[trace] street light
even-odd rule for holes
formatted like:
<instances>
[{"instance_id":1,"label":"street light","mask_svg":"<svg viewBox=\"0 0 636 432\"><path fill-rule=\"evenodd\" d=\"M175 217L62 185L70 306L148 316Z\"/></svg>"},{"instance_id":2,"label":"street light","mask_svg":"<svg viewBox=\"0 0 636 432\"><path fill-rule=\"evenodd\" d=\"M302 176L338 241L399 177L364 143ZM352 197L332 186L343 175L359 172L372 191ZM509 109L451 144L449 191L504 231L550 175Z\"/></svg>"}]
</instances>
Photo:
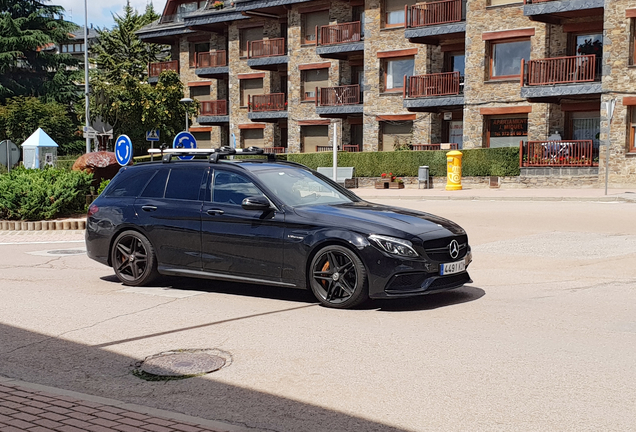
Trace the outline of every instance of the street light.
<instances>
[{"instance_id":1,"label":"street light","mask_svg":"<svg viewBox=\"0 0 636 432\"><path fill-rule=\"evenodd\" d=\"M191 98L184 97L179 101L184 104L186 108L185 119L185 126L186 124L185 131L189 133L189 117L188 108L190 104L194 102Z\"/></svg>"},{"instance_id":2,"label":"street light","mask_svg":"<svg viewBox=\"0 0 636 432\"><path fill-rule=\"evenodd\" d=\"M88 53L88 17L87 0L84 0L85 15L84 30L84 62L85 84L85 123L86 145L86 153L91 153L91 139L89 138L90 120L89 95L89 76Z\"/></svg>"}]
</instances>

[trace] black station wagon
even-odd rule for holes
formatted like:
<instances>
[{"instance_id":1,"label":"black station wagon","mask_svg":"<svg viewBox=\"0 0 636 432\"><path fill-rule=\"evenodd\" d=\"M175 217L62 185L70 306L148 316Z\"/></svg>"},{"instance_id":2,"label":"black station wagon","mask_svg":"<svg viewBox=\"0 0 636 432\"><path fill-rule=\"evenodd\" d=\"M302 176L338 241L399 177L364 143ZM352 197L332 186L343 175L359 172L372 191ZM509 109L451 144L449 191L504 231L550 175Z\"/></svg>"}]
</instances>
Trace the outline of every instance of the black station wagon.
<instances>
[{"instance_id":1,"label":"black station wagon","mask_svg":"<svg viewBox=\"0 0 636 432\"><path fill-rule=\"evenodd\" d=\"M300 164L278 161L274 157L228 160L234 149L222 148L214 150L191 150L187 154L206 155L206 159L178 160L173 156L184 156L185 150L165 150L160 161L123 167L100 196L89 207L86 234L87 251L90 258L112 267L122 284L136 286L150 283L157 275L173 275L306 289L310 289L323 305L338 308L354 307L367 299L393 298L426 294L460 287L471 280L466 269L473 259L466 232L454 222L427 213L370 203L326 177ZM262 154L262 150L251 148L243 154Z\"/></svg>"}]
</instances>

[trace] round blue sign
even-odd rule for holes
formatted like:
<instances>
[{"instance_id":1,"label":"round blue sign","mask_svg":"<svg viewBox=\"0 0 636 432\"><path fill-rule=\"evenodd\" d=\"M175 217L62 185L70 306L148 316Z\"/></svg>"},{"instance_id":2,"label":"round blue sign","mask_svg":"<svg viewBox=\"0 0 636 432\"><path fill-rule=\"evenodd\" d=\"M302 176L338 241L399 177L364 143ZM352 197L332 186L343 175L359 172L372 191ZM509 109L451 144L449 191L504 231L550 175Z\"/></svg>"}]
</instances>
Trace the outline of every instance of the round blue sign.
<instances>
[{"instance_id":1,"label":"round blue sign","mask_svg":"<svg viewBox=\"0 0 636 432\"><path fill-rule=\"evenodd\" d=\"M121 166L125 166L129 164L132 158L133 152L132 143L130 139L127 135L121 135L116 139L115 150L116 160Z\"/></svg>"},{"instance_id":2,"label":"round blue sign","mask_svg":"<svg viewBox=\"0 0 636 432\"><path fill-rule=\"evenodd\" d=\"M183 132L178 133L175 137L173 141L173 148L178 149L193 149L197 148L196 141L194 137L191 133L183 131ZM189 156L177 156L182 160L191 160L195 156L191 155Z\"/></svg>"}]
</instances>

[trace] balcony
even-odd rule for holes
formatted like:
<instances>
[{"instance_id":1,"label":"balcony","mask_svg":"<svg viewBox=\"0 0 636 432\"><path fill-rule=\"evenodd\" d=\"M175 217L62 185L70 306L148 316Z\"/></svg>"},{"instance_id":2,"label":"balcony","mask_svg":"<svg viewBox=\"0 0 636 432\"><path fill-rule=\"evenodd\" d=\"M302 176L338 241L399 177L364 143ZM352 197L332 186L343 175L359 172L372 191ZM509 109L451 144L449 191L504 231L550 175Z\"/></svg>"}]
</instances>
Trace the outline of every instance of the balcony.
<instances>
[{"instance_id":1,"label":"balcony","mask_svg":"<svg viewBox=\"0 0 636 432\"><path fill-rule=\"evenodd\" d=\"M592 140L567 140L565 141L536 141L520 142L520 167L598 167L598 149L594 148Z\"/></svg>"},{"instance_id":2,"label":"balcony","mask_svg":"<svg viewBox=\"0 0 636 432\"><path fill-rule=\"evenodd\" d=\"M197 118L197 123L207 125L229 123L229 118L226 100L215 100L213 101L201 101L200 104L199 116Z\"/></svg>"},{"instance_id":3,"label":"balcony","mask_svg":"<svg viewBox=\"0 0 636 432\"><path fill-rule=\"evenodd\" d=\"M417 76L405 77L404 90L404 101L403 106L411 111L430 112L435 112L437 108L443 107L460 106L464 105L463 86L463 77L457 72L449 72L423 75Z\"/></svg>"},{"instance_id":4,"label":"balcony","mask_svg":"<svg viewBox=\"0 0 636 432\"><path fill-rule=\"evenodd\" d=\"M603 16L604 12L604 0L524 0L524 15L535 21L558 25L562 23L562 20L570 18L583 17Z\"/></svg>"},{"instance_id":5,"label":"balcony","mask_svg":"<svg viewBox=\"0 0 636 432\"><path fill-rule=\"evenodd\" d=\"M571 97L580 95L601 94L601 59L593 55L587 55L575 56L530 60L526 62L522 61L522 83L521 96L530 99L544 99L564 97Z\"/></svg>"},{"instance_id":6,"label":"balcony","mask_svg":"<svg viewBox=\"0 0 636 432\"><path fill-rule=\"evenodd\" d=\"M265 153L282 154L286 153L287 149L286 147L263 147L264 154Z\"/></svg>"},{"instance_id":7,"label":"balcony","mask_svg":"<svg viewBox=\"0 0 636 432\"><path fill-rule=\"evenodd\" d=\"M336 147L338 151L353 152L360 152L361 150L361 146L357 145L342 145L342 150L340 146ZM333 146L316 146L316 152L332 152L333 150Z\"/></svg>"},{"instance_id":8,"label":"balcony","mask_svg":"<svg viewBox=\"0 0 636 432\"><path fill-rule=\"evenodd\" d=\"M319 55L326 58L345 59L352 54L364 52L364 47L361 22L356 20L356 22L342 23L322 26L317 30L318 38L316 52Z\"/></svg>"},{"instance_id":9,"label":"balcony","mask_svg":"<svg viewBox=\"0 0 636 432\"><path fill-rule=\"evenodd\" d=\"M287 118L287 105L285 93L273 93L275 94L255 95L249 97L248 104L248 119L255 121L261 121L278 122L278 120Z\"/></svg>"},{"instance_id":10,"label":"balcony","mask_svg":"<svg viewBox=\"0 0 636 432\"><path fill-rule=\"evenodd\" d=\"M363 106L361 103L360 85L356 84L354 85L348 85L316 89L316 113L322 117L344 118L352 114L363 114Z\"/></svg>"},{"instance_id":11,"label":"balcony","mask_svg":"<svg viewBox=\"0 0 636 432\"><path fill-rule=\"evenodd\" d=\"M288 56L286 55L285 38L276 38L272 39L268 39L252 41L248 41L248 66L254 69L265 70L278 70L282 64L286 68L288 61Z\"/></svg>"},{"instance_id":12,"label":"balcony","mask_svg":"<svg viewBox=\"0 0 636 432\"><path fill-rule=\"evenodd\" d=\"M177 59L173 61L159 62L151 63L149 66L149 74L148 83L158 83L158 78L161 73L165 71L171 70L179 73L179 63Z\"/></svg>"},{"instance_id":13,"label":"balcony","mask_svg":"<svg viewBox=\"0 0 636 432\"><path fill-rule=\"evenodd\" d=\"M217 50L219 51L202 52L197 54L197 63L195 72L199 77L206 78L223 78L229 74L229 68L227 64L227 52L224 50Z\"/></svg>"},{"instance_id":14,"label":"balcony","mask_svg":"<svg viewBox=\"0 0 636 432\"><path fill-rule=\"evenodd\" d=\"M442 0L413 5L409 7L405 7L406 18L405 25L405 35L411 42L438 45L444 40L456 38L463 38L466 30L465 13L465 6L466 0Z\"/></svg>"},{"instance_id":15,"label":"balcony","mask_svg":"<svg viewBox=\"0 0 636 432\"><path fill-rule=\"evenodd\" d=\"M442 150L458 150L458 143L441 143L439 144L414 144L411 146L413 151L421 151Z\"/></svg>"}]
</instances>

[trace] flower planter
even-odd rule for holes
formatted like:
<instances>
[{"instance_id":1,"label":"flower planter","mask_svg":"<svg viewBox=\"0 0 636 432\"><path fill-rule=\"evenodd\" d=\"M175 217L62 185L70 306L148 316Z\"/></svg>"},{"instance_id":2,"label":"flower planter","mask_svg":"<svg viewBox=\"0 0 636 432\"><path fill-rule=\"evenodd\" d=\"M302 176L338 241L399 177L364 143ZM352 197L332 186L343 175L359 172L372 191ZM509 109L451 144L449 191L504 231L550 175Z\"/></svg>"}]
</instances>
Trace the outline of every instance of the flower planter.
<instances>
[{"instance_id":1,"label":"flower planter","mask_svg":"<svg viewBox=\"0 0 636 432\"><path fill-rule=\"evenodd\" d=\"M391 183L390 180L377 180L379 181L375 181L375 188L378 189L387 189L391 186L388 185Z\"/></svg>"},{"instance_id":2,"label":"flower planter","mask_svg":"<svg viewBox=\"0 0 636 432\"><path fill-rule=\"evenodd\" d=\"M400 189L404 188L404 183L396 182L389 182L389 189Z\"/></svg>"}]
</instances>

